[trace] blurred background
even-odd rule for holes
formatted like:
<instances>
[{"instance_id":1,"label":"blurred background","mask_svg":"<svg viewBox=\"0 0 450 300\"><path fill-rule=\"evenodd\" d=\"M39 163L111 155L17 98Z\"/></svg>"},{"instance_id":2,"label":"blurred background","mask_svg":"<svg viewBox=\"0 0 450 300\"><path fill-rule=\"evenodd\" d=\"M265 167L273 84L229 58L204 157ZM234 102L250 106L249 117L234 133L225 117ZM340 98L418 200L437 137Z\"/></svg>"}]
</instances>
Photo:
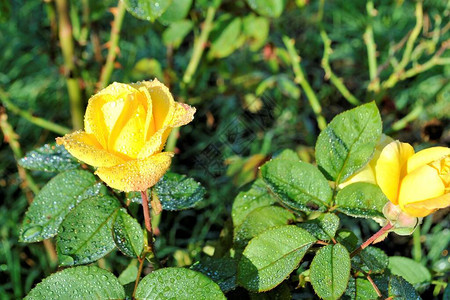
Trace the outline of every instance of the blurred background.
<instances>
[{"instance_id":1,"label":"blurred background","mask_svg":"<svg viewBox=\"0 0 450 300\"><path fill-rule=\"evenodd\" d=\"M168 265L186 266L222 247L227 241L222 238L230 228L230 211L233 200L239 189L257 176L259 166L286 147L297 151L303 160L313 162L314 144L320 131L336 114L362 103L376 100L384 122L384 132L397 139L414 144L416 150L433 145L450 145L450 3L442 0L412 1L222 0L128 0L123 2L78 0L0 0L0 119L2 143L0 149L0 200L0 299L19 299L26 295L32 287L58 268L52 243L24 244L18 242L19 225L34 194L55 174L26 171L17 165L16 159L38 146L42 146L69 131L83 127L82 119L89 96L114 81L127 83L157 78L170 88L176 100L195 106L197 111L194 121L169 137L167 148L177 152L172 167L173 171L192 176L207 188L206 200L195 209L179 212L162 212L156 246ZM405 255L423 263L435 277L448 277L450 266L448 255L450 234L447 208L427 218L414 238L391 235L388 242L379 245L390 255ZM118 275L130 261L114 251L98 263ZM347 219L343 225L366 237L378 228L375 224ZM433 285L420 287L424 298L435 296L444 287ZM299 298L313 296L306 291L299 290Z\"/></svg>"}]
</instances>

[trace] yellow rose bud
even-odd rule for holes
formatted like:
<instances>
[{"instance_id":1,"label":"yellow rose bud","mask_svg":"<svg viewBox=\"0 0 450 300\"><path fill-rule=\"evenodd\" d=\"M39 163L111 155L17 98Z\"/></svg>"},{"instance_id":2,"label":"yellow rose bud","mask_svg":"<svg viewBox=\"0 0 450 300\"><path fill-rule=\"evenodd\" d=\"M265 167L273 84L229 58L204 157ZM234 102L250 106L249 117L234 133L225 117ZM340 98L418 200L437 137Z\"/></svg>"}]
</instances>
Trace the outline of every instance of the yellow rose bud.
<instances>
[{"instance_id":1,"label":"yellow rose bud","mask_svg":"<svg viewBox=\"0 0 450 300\"><path fill-rule=\"evenodd\" d=\"M398 206L404 212L410 216L415 217L423 217L428 215L441 208L444 208L450 205L450 148L444 147L435 147L426 149L415 153L411 145L397 141L393 141L383 147L380 153L376 153L373 158L365 168L348 180L352 182L362 181L378 184L391 203ZM341 187L346 185L346 181Z\"/></svg>"},{"instance_id":2,"label":"yellow rose bud","mask_svg":"<svg viewBox=\"0 0 450 300\"><path fill-rule=\"evenodd\" d=\"M113 83L90 98L84 118L85 131L78 131L56 139L58 145L63 145L74 156L84 162L97 168L96 173L103 181L111 187L123 191L143 191L154 185L163 176L170 166L173 152L162 152L168 136L173 128L182 126L192 121L195 109L186 104L175 102L167 87L155 80L131 84Z\"/></svg>"}]
</instances>

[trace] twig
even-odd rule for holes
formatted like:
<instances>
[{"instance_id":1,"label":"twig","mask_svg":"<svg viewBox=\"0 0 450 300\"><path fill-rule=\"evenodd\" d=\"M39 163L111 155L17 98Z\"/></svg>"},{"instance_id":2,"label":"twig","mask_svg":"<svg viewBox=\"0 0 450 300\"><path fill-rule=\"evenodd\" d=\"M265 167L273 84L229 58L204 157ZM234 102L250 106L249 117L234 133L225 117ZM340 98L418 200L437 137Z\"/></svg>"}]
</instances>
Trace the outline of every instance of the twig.
<instances>
[{"instance_id":1,"label":"twig","mask_svg":"<svg viewBox=\"0 0 450 300\"><path fill-rule=\"evenodd\" d=\"M113 9L114 19L111 29L110 39L108 43L109 44L109 48L107 56L106 62L101 71L100 79L98 84L98 88L101 89L107 86L111 78L112 73L114 69L114 62L116 58L118 50L118 44L120 37L120 31L122 26L123 20L125 13L125 5L124 1L119 1L117 9Z\"/></svg>"},{"instance_id":2,"label":"twig","mask_svg":"<svg viewBox=\"0 0 450 300\"><path fill-rule=\"evenodd\" d=\"M382 294L377 286L370 276L370 275L367 274L366 276L368 280L371 284L378 296L378 297L382 297Z\"/></svg>"},{"instance_id":3,"label":"twig","mask_svg":"<svg viewBox=\"0 0 450 300\"><path fill-rule=\"evenodd\" d=\"M72 123L73 129L81 129L83 126L84 107L83 106L81 89L79 85L76 73L74 50L74 45L72 35L72 28L68 12L68 5L67 0L55 0L58 14L59 37L64 60L64 64L65 74L71 109Z\"/></svg>"},{"instance_id":4,"label":"twig","mask_svg":"<svg viewBox=\"0 0 450 300\"><path fill-rule=\"evenodd\" d=\"M390 222L382 228L376 233L367 240L359 247L353 251L350 255L350 257L353 257L360 253L361 251L369 246L380 237L391 230L393 227L393 226Z\"/></svg>"},{"instance_id":5,"label":"twig","mask_svg":"<svg viewBox=\"0 0 450 300\"><path fill-rule=\"evenodd\" d=\"M61 135L65 135L71 131L70 129L65 127L41 118L33 116L30 112L24 111L11 102L6 93L0 88L0 99L3 104L7 109L16 114L22 117L32 123L38 126L56 133Z\"/></svg>"},{"instance_id":6,"label":"twig","mask_svg":"<svg viewBox=\"0 0 450 300\"><path fill-rule=\"evenodd\" d=\"M142 203L143 208L145 225L147 232L147 245L150 251L153 255L154 256L154 260L152 261L154 269L155 268L156 269L160 267L160 263L158 259L156 254L156 250L154 246L153 237L153 232L150 213L149 210L149 205L147 191L141 191Z\"/></svg>"},{"instance_id":7,"label":"twig","mask_svg":"<svg viewBox=\"0 0 450 300\"><path fill-rule=\"evenodd\" d=\"M406 127L408 123L416 119L422 113L423 109L423 105L417 105L415 108L404 117L394 122L390 129L386 130L386 134L388 134L401 130Z\"/></svg>"},{"instance_id":8,"label":"twig","mask_svg":"<svg viewBox=\"0 0 450 300\"><path fill-rule=\"evenodd\" d=\"M192 55L182 79L183 83L187 86L191 81L193 76L197 69L199 63L204 51L204 49L213 26L213 22L217 7L213 6L210 6L207 11L206 18L202 28L201 34L200 34L199 38L194 41L194 45Z\"/></svg>"},{"instance_id":9,"label":"twig","mask_svg":"<svg viewBox=\"0 0 450 300\"><path fill-rule=\"evenodd\" d=\"M144 250L141 256L142 257L138 257L139 265L139 266L135 283L132 295L132 299L135 299L135 295L140 279L142 273L143 267L145 261L145 257L147 254L148 253Z\"/></svg>"},{"instance_id":10,"label":"twig","mask_svg":"<svg viewBox=\"0 0 450 300\"><path fill-rule=\"evenodd\" d=\"M367 48L367 53L369 69L369 75L371 83L370 84L369 90L371 89L375 90L379 90L379 78L377 81L377 68L376 49L376 45L374 41L374 37L373 30L372 21L375 9L374 8L373 1L367 1L366 6L366 10L369 17L369 22L366 27L365 34L364 32L363 38Z\"/></svg>"},{"instance_id":11,"label":"twig","mask_svg":"<svg viewBox=\"0 0 450 300\"><path fill-rule=\"evenodd\" d=\"M287 37L288 36L283 36L283 41L286 48L290 57L295 78L296 83L300 85L303 89L307 97L312 109L315 114L317 121L319 129L323 130L326 126L326 122L325 118L321 115L322 109L319 101L317 97L306 78L300 64L301 59L296 50L294 46L294 40Z\"/></svg>"}]
</instances>

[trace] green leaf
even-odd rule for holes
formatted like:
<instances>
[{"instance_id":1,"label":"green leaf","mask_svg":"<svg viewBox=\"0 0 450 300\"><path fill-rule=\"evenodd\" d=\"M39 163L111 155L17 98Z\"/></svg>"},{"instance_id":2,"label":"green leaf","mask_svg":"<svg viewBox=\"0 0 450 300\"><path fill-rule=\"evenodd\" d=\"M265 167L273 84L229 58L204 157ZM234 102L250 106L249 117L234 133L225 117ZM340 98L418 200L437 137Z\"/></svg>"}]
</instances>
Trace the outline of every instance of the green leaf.
<instances>
[{"instance_id":1,"label":"green leaf","mask_svg":"<svg viewBox=\"0 0 450 300\"><path fill-rule=\"evenodd\" d=\"M49 172L61 172L66 170L75 169L79 167L80 165L68 151L62 146L51 144L47 144L39 148L29 152L22 158L18 160L18 164L26 169L42 171Z\"/></svg>"},{"instance_id":2,"label":"green leaf","mask_svg":"<svg viewBox=\"0 0 450 300\"><path fill-rule=\"evenodd\" d=\"M226 299L219 287L216 283L201 273L191 270L183 268L170 268L166 268L157 270L144 277L140 282L137 288L135 297L138 299L219 299Z\"/></svg>"},{"instance_id":3,"label":"green leaf","mask_svg":"<svg viewBox=\"0 0 450 300\"><path fill-rule=\"evenodd\" d=\"M78 266L80 267L69 268L53 274L46 278L34 288L30 292L24 299L30 300L34 299L38 300L47 299L104 299L125 299L125 294L124 289L120 284L118 280L112 273L94 266Z\"/></svg>"},{"instance_id":4,"label":"green leaf","mask_svg":"<svg viewBox=\"0 0 450 300\"><path fill-rule=\"evenodd\" d=\"M351 265L350 260L350 256L345 247L339 244L332 245L329 245L322 248L317 252L311 264L310 271L310 279L313 287L316 293L320 298L327 299L338 299L343 294L347 287L349 281Z\"/></svg>"},{"instance_id":5,"label":"green leaf","mask_svg":"<svg viewBox=\"0 0 450 300\"><path fill-rule=\"evenodd\" d=\"M264 180L284 204L295 210L308 212L313 211L325 211L332 196L332 191L326 179L317 168L310 164L298 161L299 162L276 159L267 163L261 167L262 176Z\"/></svg>"},{"instance_id":6,"label":"green leaf","mask_svg":"<svg viewBox=\"0 0 450 300\"><path fill-rule=\"evenodd\" d=\"M274 18L279 17L283 11L286 4L286 0L247 0L247 2L251 8L261 15Z\"/></svg>"},{"instance_id":7,"label":"green leaf","mask_svg":"<svg viewBox=\"0 0 450 300\"><path fill-rule=\"evenodd\" d=\"M168 25L174 22L180 21L181 20L185 18L188 14L192 4L192 0L173 0L169 7L166 10L159 18L158 21L165 25Z\"/></svg>"},{"instance_id":8,"label":"green leaf","mask_svg":"<svg viewBox=\"0 0 450 300\"><path fill-rule=\"evenodd\" d=\"M241 34L242 24L241 18L235 17L231 17L227 18L226 16L222 19L218 19L214 28L211 34L211 45L210 49L208 53L208 58L223 58L228 56L234 52L240 45L240 40L239 38Z\"/></svg>"},{"instance_id":9,"label":"green leaf","mask_svg":"<svg viewBox=\"0 0 450 300\"><path fill-rule=\"evenodd\" d=\"M388 267L392 274L400 276L413 285L419 285L425 283L430 283L432 277L430 273L427 268L420 263L408 258L399 256L393 256L389 258L389 265Z\"/></svg>"},{"instance_id":10,"label":"green leaf","mask_svg":"<svg viewBox=\"0 0 450 300\"><path fill-rule=\"evenodd\" d=\"M244 248L251 239L269 228L282 225L286 225L291 222L295 220L295 216L290 212L283 208L275 206L268 206L264 207L261 207L254 210L249 214L244 221L235 231L235 248Z\"/></svg>"},{"instance_id":11,"label":"green leaf","mask_svg":"<svg viewBox=\"0 0 450 300\"><path fill-rule=\"evenodd\" d=\"M344 112L335 117L323 131L319 135L316 145L316 159L320 169L323 171L330 180L334 180L339 184L343 182L367 163L373 154L376 145L381 135L382 125L379 112L374 102L372 102Z\"/></svg>"},{"instance_id":12,"label":"green leaf","mask_svg":"<svg viewBox=\"0 0 450 300\"><path fill-rule=\"evenodd\" d=\"M144 245L144 236L141 228L138 222L126 212L126 210L122 208L118 212L115 219L112 232L114 241L119 250L124 254L131 257L139 257L142 252Z\"/></svg>"},{"instance_id":13,"label":"green leaf","mask_svg":"<svg viewBox=\"0 0 450 300\"><path fill-rule=\"evenodd\" d=\"M286 149L284 150L273 158L273 160L288 160L297 161L301 161L297 153L294 151L290 149Z\"/></svg>"},{"instance_id":14,"label":"green leaf","mask_svg":"<svg viewBox=\"0 0 450 300\"><path fill-rule=\"evenodd\" d=\"M191 269L202 273L212 279L216 283L217 283L223 292L225 293L232 290L236 288L236 281L237 265L235 260L227 257L223 258L209 258L209 257L192 265Z\"/></svg>"},{"instance_id":15,"label":"green leaf","mask_svg":"<svg viewBox=\"0 0 450 300\"><path fill-rule=\"evenodd\" d=\"M269 19L262 17L258 17L253 14L250 14L243 19L243 31L248 41L249 46L251 51L256 51L264 45L268 36L270 27L270 23Z\"/></svg>"},{"instance_id":16,"label":"green leaf","mask_svg":"<svg viewBox=\"0 0 450 300\"><path fill-rule=\"evenodd\" d=\"M329 240L333 239L339 226L339 217L331 213L326 214L321 214L318 218L311 220L306 221L298 224L299 227L305 229L318 239L321 240Z\"/></svg>"},{"instance_id":17,"label":"green leaf","mask_svg":"<svg viewBox=\"0 0 450 300\"><path fill-rule=\"evenodd\" d=\"M382 210L386 203L389 201L378 186L370 183L360 182L356 182L345 187L339 191L336 197L336 202L337 210L354 217L371 218L384 218Z\"/></svg>"},{"instance_id":18,"label":"green leaf","mask_svg":"<svg viewBox=\"0 0 450 300\"><path fill-rule=\"evenodd\" d=\"M234 227L238 226L246 219L247 215L257 208L266 206L270 206L276 202L276 198L270 193L268 188L265 182L261 179L257 179L249 185L248 184L249 189L241 191L236 197L233 203L231 214L233 221Z\"/></svg>"},{"instance_id":19,"label":"green leaf","mask_svg":"<svg viewBox=\"0 0 450 300\"><path fill-rule=\"evenodd\" d=\"M279 284L296 268L307 251L316 239L306 231L293 225L285 225L267 230L250 241L244 251L238 266L238 283L250 291L259 292L270 290Z\"/></svg>"},{"instance_id":20,"label":"green leaf","mask_svg":"<svg viewBox=\"0 0 450 300\"><path fill-rule=\"evenodd\" d=\"M118 278L119 281L121 285L125 285L135 281L137 277L138 271L137 260L135 259L133 259L127 267L121 273Z\"/></svg>"},{"instance_id":21,"label":"green leaf","mask_svg":"<svg viewBox=\"0 0 450 300\"><path fill-rule=\"evenodd\" d=\"M99 193L102 186L101 184L95 184L95 176L89 172L80 170L69 170L56 176L47 183L37 195L29 207L22 224L20 236L20 241L25 242L38 242L56 235L59 226L71 209L81 201L91 196Z\"/></svg>"},{"instance_id":22,"label":"green leaf","mask_svg":"<svg viewBox=\"0 0 450 300\"><path fill-rule=\"evenodd\" d=\"M197 182L193 179L179 174L168 172L164 176L154 187L154 191L156 192L164 210L181 210L194 207L199 201L203 200L205 189Z\"/></svg>"},{"instance_id":23,"label":"green leaf","mask_svg":"<svg viewBox=\"0 0 450 300\"><path fill-rule=\"evenodd\" d=\"M176 49L180 46L184 39L187 35L192 30L193 26L193 22L189 20L182 20L175 22L171 23L169 27L163 32L162 37L163 43L167 46L171 45Z\"/></svg>"},{"instance_id":24,"label":"green leaf","mask_svg":"<svg viewBox=\"0 0 450 300\"><path fill-rule=\"evenodd\" d=\"M169 7L172 1L173 0L124 0L124 2L129 13L130 13L137 18L149 21L153 21L164 13Z\"/></svg>"},{"instance_id":25,"label":"green leaf","mask_svg":"<svg viewBox=\"0 0 450 300\"><path fill-rule=\"evenodd\" d=\"M392 275L391 275L389 279L389 283L388 296L393 298L393 299L416 300L421 299L420 297L412 285L403 278L398 276Z\"/></svg>"},{"instance_id":26,"label":"green leaf","mask_svg":"<svg viewBox=\"0 0 450 300\"><path fill-rule=\"evenodd\" d=\"M75 209L70 212L62 223L58 231L57 242L57 251L59 260L61 266L66 266L90 263L104 256L116 247L111 234L112 225L116 214L120 206L119 200L109 196L95 196L80 203Z\"/></svg>"},{"instance_id":27,"label":"green leaf","mask_svg":"<svg viewBox=\"0 0 450 300\"><path fill-rule=\"evenodd\" d=\"M378 296L371 283L365 278L358 277L357 279L351 277L347 288L344 294L341 299L344 300L369 300L378 299Z\"/></svg>"},{"instance_id":28,"label":"green leaf","mask_svg":"<svg viewBox=\"0 0 450 300\"><path fill-rule=\"evenodd\" d=\"M387 268L389 262L388 257L382 250L372 246L366 248L356 256L352 258L351 263L352 261L352 267L357 270L363 271L363 272L372 274L381 273Z\"/></svg>"},{"instance_id":29,"label":"green leaf","mask_svg":"<svg viewBox=\"0 0 450 300\"><path fill-rule=\"evenodd\" d=\"M345 229L341 229L337 231L336 240L345 247L350 252L354 251L357 247L359 242L358 238L352 231Z\"/></svg>"}]
</instances>

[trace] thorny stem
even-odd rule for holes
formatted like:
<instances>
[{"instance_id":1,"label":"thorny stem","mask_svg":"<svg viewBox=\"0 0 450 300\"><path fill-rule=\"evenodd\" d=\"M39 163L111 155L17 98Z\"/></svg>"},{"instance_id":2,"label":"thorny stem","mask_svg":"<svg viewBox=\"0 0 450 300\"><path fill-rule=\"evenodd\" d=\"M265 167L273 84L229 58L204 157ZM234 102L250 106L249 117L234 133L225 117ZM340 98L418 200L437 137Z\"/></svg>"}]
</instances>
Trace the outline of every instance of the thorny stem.
<instances>
[{"instance_id":1,"label":"thorny stem","mask_svg":"<svg viewBox=\"0 0 450 300\"><path fill-rule=\"evenodd\" d=\"M122 26L123 20L125 13L125 1L119 1L117 9L113 10L114 20L112 24L110 37L109 44L109 48L107 57L106 62L101 72L99 83L98 85L99 89L106 87L110 80L112 73L114 69L114 62L116 58L119 49L118 46L120 35L120 31Z\"/></svg>"},{"instance_id":2,"label":"thorny stem","mask_svg":"<svg viewBox=\"0 0 450 300\"><path fill-rule=\"evenodd\" d=\"M360 253L361 251L371 245L373 242L386 233L390 231L389 230L393 228L393 225L389 222L388 224L383 227L376 233L367 240L358 248L353 251L350 255L350 257L353 257Z\"/></svg>"},{"instance_id":3,"label":"thorny stem","mask_svg":"<svg viewBox=\"0 0 450 300\"><path fill-rule=\"evenodd\" d=\"M151 222L151 218L149 208L149 203L147 193L146 191L141 191L142 203L144 215L145 225L147 232L147 241L148 247L151 253L153 254L154 258L152 262L155 269L159 268L160 264L157 258L156 253L156 252L153 241L153 231Z\"/></svg>"}]
</instances>

